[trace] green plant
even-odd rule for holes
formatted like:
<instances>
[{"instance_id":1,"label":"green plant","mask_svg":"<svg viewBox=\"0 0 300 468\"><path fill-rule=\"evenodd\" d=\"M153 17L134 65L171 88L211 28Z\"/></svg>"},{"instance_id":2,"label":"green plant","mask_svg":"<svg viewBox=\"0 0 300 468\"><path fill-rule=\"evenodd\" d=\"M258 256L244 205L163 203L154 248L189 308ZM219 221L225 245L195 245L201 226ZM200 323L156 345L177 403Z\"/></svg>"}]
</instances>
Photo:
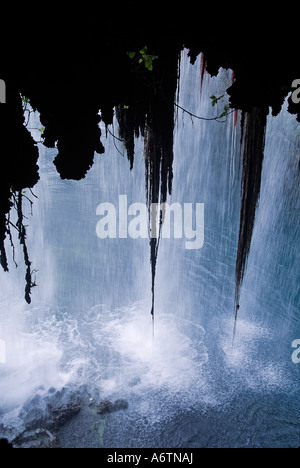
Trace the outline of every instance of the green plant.
<instances>
[{"instance_id":1,"label":"green plant","mask_svg":"<svg viewBox=\"0 0 300 468\"><path fill-rule=\"evenodd\" d=\"M220 100L225 96L223 95L222 95L218 97L215 96L215 95L211 95L213 96L210 96L211 101L212 100L211 104L213 108L218 102Z\"/></svg>"},{"instance_id":2,"label":"green plant","mask_svg":"<svg viewBox=\"0 0 300 468\"><path fill-rule=\"evenodd\" d=\"M213 107L218 104L218 102L225 96L223 95L217 97L214 95L213 95L209 97L212 101L211 103L212 107ZM224 108L223 112L217 117L218 119L223 117L227 116L228 113L230 108L228 107L230 106L225 105Z\"/></svg>"},{"instance_id":3,"label":"green plant","mask_svg":"<svg viewBox=\"0 0 300 468\"><path fill-rule=\"evenodd\" d=\"M149 48L145 45L139 52L139 53L132 51L126 52L130 59L138 58L138 63L140 64L144 63L145 68L150 71L154 70L153 69L153 61L159 58L158 57L158 56L147 53L148 49Z\"/></svg>"}]
</instances>

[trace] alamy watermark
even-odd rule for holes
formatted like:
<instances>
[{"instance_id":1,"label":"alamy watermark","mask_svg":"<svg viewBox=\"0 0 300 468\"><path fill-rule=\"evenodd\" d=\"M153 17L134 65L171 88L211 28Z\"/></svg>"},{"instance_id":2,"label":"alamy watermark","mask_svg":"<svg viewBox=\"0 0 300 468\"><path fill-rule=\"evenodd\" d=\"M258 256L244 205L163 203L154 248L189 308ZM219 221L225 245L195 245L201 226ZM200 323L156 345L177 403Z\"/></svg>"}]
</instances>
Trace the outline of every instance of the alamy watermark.
<instances>
[{"instance_id":1,"label":"alamy watermark","mask_svg":"<svg viewBox=\"0 0 300 468\"><path fill-rule=\"evenodd\" d=\"M294 91L293 92L291 96L291 99L294 104L299 104L300 102L300 79L295 79L292 83L292 88L296 90Z\"/></svg>"},{"instance_id":2,"label":"alamy watermark","mask_svg":"<svg viewBox=\"0 0 300 468\"><path fill-rule=\"evenodd\" d=\"M0 79L0 103L6 103L6 85L4 80Z\"/></svg>"},{"instance_id":3,"label":"alamy watermark","mask_svg":"<svg viewBox=\"0 0 300 468\"><path fill-rule=\"evenodd\" d=\"M300 339L297 339L293 341L291 346L292 346L293 350L294 348L295 350L292 354L292 360L294 364L299 364L300 362Z\"/></svg>"},{"instance_id":4,"label":"alamy watermark","mask_svg":"<svg viewBox=\"0 0 300 468\"><path fill-rule=\"evenodd\" d=\"M101 239L111 238L112 239L118 238L123 239L129 238L136 239L140 238L147 239L151 238L178 239L185 239L185 248L189 250L202 249L204 242L204 203L184 203L183 205L179 203L167 204L169 203L155 204L151 204L150 211L145 203L134 203L128 206L127 195L119 195L119 200L118 207L111 203L102 203L97 206L96 214L102 218L97 222L96 230L97 236Z\"/></svg>"}]
</instances>

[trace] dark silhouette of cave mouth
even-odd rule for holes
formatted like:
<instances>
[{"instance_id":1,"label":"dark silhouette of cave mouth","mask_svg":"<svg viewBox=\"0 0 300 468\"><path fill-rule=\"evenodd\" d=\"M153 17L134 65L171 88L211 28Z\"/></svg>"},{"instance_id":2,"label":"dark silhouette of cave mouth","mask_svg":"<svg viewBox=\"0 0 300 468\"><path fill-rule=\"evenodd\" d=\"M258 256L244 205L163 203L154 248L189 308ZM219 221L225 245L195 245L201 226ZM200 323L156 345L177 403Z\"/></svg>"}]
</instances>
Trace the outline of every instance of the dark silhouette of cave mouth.
<instances>
[{"instance_id":1,"label":"dark silhouette of cave mouth","mask_svg":"<svg viewBox=\"0 0 300 468\"><path fill-rule=\"evenodd\" d=\"M124 2L116 9L108 5L104 6L100 19L91 13L68 20L51 14L31 31L32 39L38 37L43 46L43 51L39 56L30 54L24 43L22 21L14 23L15 42L19 45L13 65L10 56L4 54L2 62L3 78L6 84L6 104L0 104L0 150L2 156L0 178L0 264L6 272L9 268L4 241L11 238L11 229L17 229L26 267L25 300L31 302L31 291L34 286L29 253L26 246L26 230L23 222L22 205L22 193L24 189L33 188L39 179L38 148L25 126L22 95L28 99L33 109L38 110L43 128L43 142L46 147L57 147L59 153L53 162L62 179L81 180L92 166L96 154L105 154L105 148L101 141L100 120L109 128L116 112L119 128L119 137L126 147L130 169L134 164L134 139L141 134L145 139L146 190L148 203L164 202L172 190L173 138L176 93L180 68L179 57L183 48L188 48L192 64L200 53L207 72L212 76L217 74L220 67L233 69L235 80L227 91L230 97L230 107L243 112L243 164L241 210L239 241L237 248L235 309L237 314L240 288L250 247L256 207L260 191L266 117L270 109L274 116L278 114L295 78L300 78L300 69L296 59L296 41L289 35L272 35L271 41L264 23L247 26L241 20L232 31L226 31L226 40L198 25L198 19L193 17L191 10L186 9L178 26L177 11L159 12L139 4L138 22L135 1ZM150 244L152 271L152 313L154 316L154 291L158 243L152 240ZM289 99L289 110L300 122L300 108ZM14 205L18 214L18 224L13 227L9 218L10 210ZM214 32L225 23L218 14ZM282 57L282 66L278 66L279 57ZM56 33L50 35L47 28Z\"/></svg>"}]
</instances>

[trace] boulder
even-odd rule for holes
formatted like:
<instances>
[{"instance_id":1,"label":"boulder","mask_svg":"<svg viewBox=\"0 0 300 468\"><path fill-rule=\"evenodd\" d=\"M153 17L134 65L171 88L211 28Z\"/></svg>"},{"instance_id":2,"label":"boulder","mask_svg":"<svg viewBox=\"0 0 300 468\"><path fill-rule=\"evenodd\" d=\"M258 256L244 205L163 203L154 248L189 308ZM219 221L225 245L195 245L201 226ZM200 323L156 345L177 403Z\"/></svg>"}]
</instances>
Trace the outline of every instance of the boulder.
<instances>
[{"instance_id":1,"label":"boulder","mask_svg":"<svg viewBox=\"0 0 300 468\"><path fill-rule=\"evenodd\" d=\"M37 428L39 429L25 431L16 437L12 442L13 446L16 448L60 448L59 444L55 435L52 434L49 430L42 428Z\"/></svg>"},{"instance_id":2,"label":"boulder","mask_svg":"<svg viewBox=\"0 0 300 468\"><path fill-rule=\"evenodd\" d=\"M128 404L127 400L123 399L119 399L114 402L112 402L109 400L104 400L98 405L97 410L97 414L101 414L101 415L118 411L127 409L128 408Z\"/></svg>"}]
</instances>

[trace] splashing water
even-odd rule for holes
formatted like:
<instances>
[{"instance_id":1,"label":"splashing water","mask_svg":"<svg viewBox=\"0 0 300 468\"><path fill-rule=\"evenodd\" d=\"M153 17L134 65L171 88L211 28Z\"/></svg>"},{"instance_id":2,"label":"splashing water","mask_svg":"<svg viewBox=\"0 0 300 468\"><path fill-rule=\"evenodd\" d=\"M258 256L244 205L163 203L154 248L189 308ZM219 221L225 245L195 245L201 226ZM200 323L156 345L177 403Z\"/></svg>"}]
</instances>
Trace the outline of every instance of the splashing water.
<instances>
[{"instance_id":1,"label":"splashing water","mask_svg":"<svg viewBox=\"0 0 300 468\"><path fill-rule=\"evenodd\" d=\"M36 394L47 396L49 389L80 388L84 385L93 396L96 389L100 398L127 398L129 409L107 417L101 444L108 447L297 446L299 439L297 408L299 401L299 368L291 360L291 342L300 336L298 283L300 276L298 257L300 200L298 188L297 157L298 145L296 124L284 107L279 117L268 117L261 193L244 281L240 294L240 306L233 348L232 337L234 322L235 266L239 228L241 169L240 133L235 114L228 116L225 123L197 121L178 109L174 138L174 171L173 190L169 203L205 203L205 237L203 249L186 251L183 239L161 239L157 262L156 281L156 316L154 340L150 313L151 295L151 274L148 239L99 239L96 234L96 209L99 203L118 204L119 194L127 194L128 203L145 203L143 141L137 140L135 163L130 173L127 161L115 149L116 143L108 133L105 155L96 159L93 167L82 182L61 181L52 163L57 151L40 147L40 181L36 187L32 218L28 212L28 248L36 273L37 288L32 289L32 305L24 304L22 295L24 274L21 267L6 274L0 272L1 282L0 337L6 344L5 364L0 362L0 427L4 436L14 424L14 435L24 429L21 410L25 402ZM203 80L199 72L201 57L193 67L184 51L181 60L179 105L193 113L211 118L214 114L209 95L224 95L231 82L231 71L220 70L218 77ZM84 432L91 413L83 409L80 417L60 432L62 446L70 446L73 432ZM91 437L86 446L97 443ZM36 120L31 126L40 127Z\"/></svg>"}]
</instances>

